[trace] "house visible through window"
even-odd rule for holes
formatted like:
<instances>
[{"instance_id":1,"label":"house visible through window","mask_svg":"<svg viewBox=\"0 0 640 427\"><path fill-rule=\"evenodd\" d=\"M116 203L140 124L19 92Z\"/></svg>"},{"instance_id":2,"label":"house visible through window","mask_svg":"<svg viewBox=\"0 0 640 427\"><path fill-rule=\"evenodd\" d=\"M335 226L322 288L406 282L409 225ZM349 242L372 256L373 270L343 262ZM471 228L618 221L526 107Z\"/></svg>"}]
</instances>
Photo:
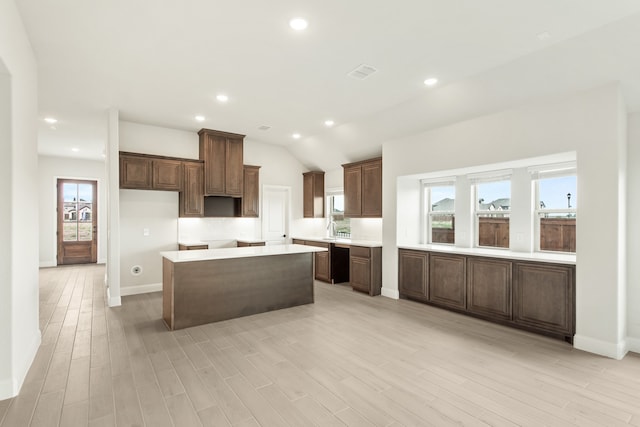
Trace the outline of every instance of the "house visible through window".
<instances>
[{"instance_id":1,"label":"house visible through window","mask_svg":"<svg viewBox=\"0 0 640 427\"><path fill-rule=\"evenodd\" d=\"M350 218L344 216L344 196L342 192L328 192L327 201L329 223L328 224L329 235L333 237L351 238Z\"/></svg>"},{"instance_id":2,"label":"house visible through window","mask_svg":"<svg viewBox=\"0 0 640 427\"><path fill-rule=\"evenodd\" d=\"M577 181L575 173L564 176L556 176L546 177L542 172L536 181L536 205L537 249L543 251L576 252L576 217L577 195Z\"/></svg>"},{"instance_id":3,"label":"house visible through window","mask_svg":"<svg viewBox=\"0 0 640 427\"><path fill-rule=\"evenodd\" d=\"M435 183L433 184L425 184L424 191L424 195L426 203L427 219L427 225L426 230L428 243L436 243L455 244L455 186L450 183Z\"/></svg>"},{"instance_id":4,"label":"house visible through window","mask_svg":"<svg viewBox=\"0 0 640 427\"><path fill-rule=\"evenodd\" d=\"M475 186L476 190L476 201L475 205L477 246L486 247L492 247L509 248L509 220L511 208L511 182L508 178L494 181L485 180L484 182L477 182Z\"/></svg>"}]
</instances>

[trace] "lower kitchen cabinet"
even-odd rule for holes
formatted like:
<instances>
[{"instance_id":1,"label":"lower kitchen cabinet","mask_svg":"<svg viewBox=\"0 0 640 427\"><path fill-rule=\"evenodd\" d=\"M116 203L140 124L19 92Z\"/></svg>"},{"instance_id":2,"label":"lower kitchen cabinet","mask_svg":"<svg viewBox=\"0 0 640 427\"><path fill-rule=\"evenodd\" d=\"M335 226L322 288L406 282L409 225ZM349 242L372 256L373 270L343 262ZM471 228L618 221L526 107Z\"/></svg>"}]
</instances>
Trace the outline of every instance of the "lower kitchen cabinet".
<instances>
[{"instance_id":1,"label":"lower kitchen cabinet","mask_svg":"<svg viewBox=\"0 0 640 427\"><path fill-rule=\"evenodd\" d=\"M375 248L356 246L351 245L350 248L350 265L349 270L350 284L354 290L365 292L372 296L380 295L381 291L381 248Z\"/></svg>"},{"instance_id":2,"label":"lower kitchen cabinet","mask_svg":"<svg viewBox=\"0 0 640 427\"><path fill-rule=\"evenodd\" d=\"M428 300L439 305L459 309L465 309L466 305L466 260L464 256L446 254L430 253L429 259Z\"/></svg>"},{"instance_id":3,"label":"lower kitchen cabinet","mask_svg":"<svg viewBox=\"0 0 640 427\"><path fill-rule=\"evenodd\" d=\"M572 342L575 331L575 265L485 257L403 249L399 249L399 273L398 280L400 296L503 324L550 336Z\"/></svg>"},{"instance_id":4,"label":"lower kitchen cabinet","mask_svg":"<svg viewBox=\"0 0 640 427\"><path fill-rule=\"evenodd\" d=\"M498 319L510 320L512 316L512 262L508 260L504 260L488 258L468 257L467 264L468 277L467 290L467 309L469 312Z\"/></svg>"},{"instance_id":5,"label":"lower kitchen cabinet","mask_svg":"<svg viewBox=\"0 0 640 427\"><path fill-rule=\"evenodd\" d=\"M574 328L574 317L575 285L574 268L555 264L517 262L514 266L514 320L517 324L556 333L560 333L573 336Z\"/></svg>"},{"instance_id":6,"label":"lower kitchen cabinet","mask_svg":"<svg viewBox=\"0 0 640 427\"><path fill-rule=\"evenodd\" d=\"M427 291L428 271L428 253L419 251L403 250L399 250L399 291L401 295L425 301L428 297Z\"/></svg>"},{"instance_id":7,"label":"lower kitchen cabinet","mask_svg":"<svg viewBox=\"0 0 640 427\"><path fill-rule=\"evenodd\" d=\"M313 246L325 248L329 250L326 252L317 252L314 254L315 258L315 279L331 283L331 244L323 242L306 241L305 244L309 246Z\"/></svg>"}]
</instances>

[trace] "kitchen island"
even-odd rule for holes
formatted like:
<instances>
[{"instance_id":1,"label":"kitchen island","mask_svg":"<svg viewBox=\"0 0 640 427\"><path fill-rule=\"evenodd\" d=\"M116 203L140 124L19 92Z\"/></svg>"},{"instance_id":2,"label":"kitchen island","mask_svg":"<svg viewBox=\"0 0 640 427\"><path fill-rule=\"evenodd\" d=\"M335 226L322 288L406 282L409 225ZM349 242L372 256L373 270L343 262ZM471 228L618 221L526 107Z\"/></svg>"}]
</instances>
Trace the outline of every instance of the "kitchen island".
<instances>
[{"instance_id":1,"label":"kitchen island","mask_svg":"<svg viewBox=\"0 0 640 427\"><path fill-rule=\"evenodd\" d=\"M293 244L200 250L162 252L163 260L163 319L169 329L173 330L311 303L314 301L313 284L313 254L327 249Z\"/></svg>"}]
</instances>

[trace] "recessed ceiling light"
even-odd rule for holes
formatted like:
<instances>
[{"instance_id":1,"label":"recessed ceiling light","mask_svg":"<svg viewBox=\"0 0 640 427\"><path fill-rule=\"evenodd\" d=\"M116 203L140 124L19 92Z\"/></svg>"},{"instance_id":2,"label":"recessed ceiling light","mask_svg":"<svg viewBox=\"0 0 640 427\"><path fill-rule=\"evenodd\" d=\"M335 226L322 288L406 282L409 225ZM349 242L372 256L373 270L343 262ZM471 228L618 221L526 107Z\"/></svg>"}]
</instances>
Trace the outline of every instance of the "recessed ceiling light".
<instances>
[{"instance_id":1,"label":"recessed ceiling light","mask_svg":"<svg viewBox=\"0 0 640 427\"><path fill-rule=\"evenodd\" d=\"M328 127L332 127L335 123L334 121L329 119L330 120L325 120L324 124Z\"/></svg>"},{"instance_id":2,"label":"recessed ceiling light","mask_svg":"<svg viewBox=\"0 0 640 427\"><path fill-rule=\"evenodd\" d=\"M289 24L291 28L297 31L301 31L307 28L308 26L308 22L303 18L297 17L290 20Z\"/></svg>"},{"instance_id":3,"label":"recessed ceiling light","mask_svg":"<svg viewBox=\"0 0 640 427\"><path fill-rule=\"evenodd\" d=\"M44 119L44 121L50 124L54 124L58 122L58 120L52 117L48 117Z\"/></svg>"},{"instance_id":4,"label":"recessed ceiling light","mask_svg":"<svg viewBox=\"0 0 640 427\"><path fill-rule=\"evenodd\" d=\"M295 139L299 139L301 138L301 134L297 133L292 134L292 137Z\"/></svg>"},{"instance_id":5,"label":"recessed ceiling light","mask_svg":"<svg viewBox=\"0 0 640 427\"><path fill-rule=\"evenodd\" d=\"M425 85L430 87L435 85L438 83L438 79L436 78L429 78L424 81L424 83Z\"/></svg>"},{"instance_id":6,"label":"recessed ceiling light","mask_svg":"<svg viewBox=\"0 0 640 427\"><path fill-rule=\"evenodd\" d=\"M71 148L71 151L75 152L79 152L80 151L79 148L75 147Z\"/></svg>"},{"instance_id":7,"label":"recessed ceiling light","mask_svg":"<svg viewBox=\"0 0 640 427\"><path fill-rule=\"evenodd\" d=\"M201 115L197 115L196 117L195 115L195 120L199 122L201 122L205 121L205 117Z\"/></svg>"},{"instance_id":8,"label":"recessed ceiling light","mask_svg":"<svg viewBox=\"0 0 640 427\"><path fill-rule=\"evenodd\" d=\"M220 102L227 102L229 98L228 97L227 95L223 94L218 94L216 97L216 99Z\"/></svg>"}]
</instances>

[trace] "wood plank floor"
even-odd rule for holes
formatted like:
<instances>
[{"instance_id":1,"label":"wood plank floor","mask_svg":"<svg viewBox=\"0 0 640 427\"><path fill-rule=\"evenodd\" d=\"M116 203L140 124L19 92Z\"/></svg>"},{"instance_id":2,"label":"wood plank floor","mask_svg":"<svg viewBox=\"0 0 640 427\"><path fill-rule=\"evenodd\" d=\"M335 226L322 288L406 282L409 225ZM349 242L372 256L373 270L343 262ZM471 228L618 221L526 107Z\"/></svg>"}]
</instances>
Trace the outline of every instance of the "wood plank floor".
<instances>
[{"instance_id":1,"label":"wood plank floor","mask_svg":"<svg viewBox=\"0 0 640 427\"><path fill-rule=\"evenodd\" d=\"M93 265L42 269L40 275L42 345L18 397L0 402L1 427L44 426L336 426L467 425L640 426L640 357L632 353L620 362L577 351L567 344L408 301L366 296L344 287L317 283L315 304L172 332L167 331L161 320L161 293L124 297L120 308L106 308L103 293L104 267Z\"/></svg>"}]
</instances>

